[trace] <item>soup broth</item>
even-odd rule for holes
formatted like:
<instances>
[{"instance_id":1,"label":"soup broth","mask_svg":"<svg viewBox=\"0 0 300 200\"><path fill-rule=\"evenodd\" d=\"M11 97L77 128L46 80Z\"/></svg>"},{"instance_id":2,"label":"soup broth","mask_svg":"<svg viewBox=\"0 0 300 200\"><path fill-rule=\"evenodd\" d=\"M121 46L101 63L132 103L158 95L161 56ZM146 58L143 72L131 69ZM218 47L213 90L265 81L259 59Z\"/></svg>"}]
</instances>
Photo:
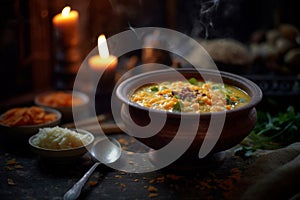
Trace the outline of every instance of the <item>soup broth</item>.
<instances>
[{"instance_id":1,"label":"soup broth","mask_svg":"<svg viewBox=\"0 0 300 200\"><path fill-rule=\"evenodd\" d=\"M251 98L247 93L239 88L225 84L210 82L205 82L192 78L186 81L162 82L163 83L148 84L141 87L134 91L130 97L131 101L148 108L173 112L190 112L197 113L214 112L230 110L243 106L249 102Z\"/></svg>"}]
</instances>

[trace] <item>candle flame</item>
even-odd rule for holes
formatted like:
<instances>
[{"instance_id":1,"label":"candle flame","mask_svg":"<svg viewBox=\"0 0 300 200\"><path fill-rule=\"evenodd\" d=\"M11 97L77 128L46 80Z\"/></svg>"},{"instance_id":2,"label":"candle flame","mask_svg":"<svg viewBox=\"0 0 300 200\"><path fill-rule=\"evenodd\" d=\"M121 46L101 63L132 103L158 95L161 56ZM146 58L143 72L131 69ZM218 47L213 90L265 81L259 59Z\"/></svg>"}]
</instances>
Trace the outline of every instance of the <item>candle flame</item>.
<instances>
[{"instance_id":1,"label":"candle flame","mask_svg":"<svg viewBox=\"0 0 300 200\"><path fill-rule=\"evenodd\" d=\"M108 58L109 56L109 52L106 39L105 35L101 34L98 38L98 48L99 54L101 58Z\"/></svg>"},{"instance_id":2,"label":"candle flame","mask_svg":"<svg viewBox=\"0 0 300 200\"><path fill-rule=\"evenodd\" d=\"M62 16L64 17L68 16L71 10L71 7L70 6L66 6L62 11Z\"/></svg>"}]
</instances>

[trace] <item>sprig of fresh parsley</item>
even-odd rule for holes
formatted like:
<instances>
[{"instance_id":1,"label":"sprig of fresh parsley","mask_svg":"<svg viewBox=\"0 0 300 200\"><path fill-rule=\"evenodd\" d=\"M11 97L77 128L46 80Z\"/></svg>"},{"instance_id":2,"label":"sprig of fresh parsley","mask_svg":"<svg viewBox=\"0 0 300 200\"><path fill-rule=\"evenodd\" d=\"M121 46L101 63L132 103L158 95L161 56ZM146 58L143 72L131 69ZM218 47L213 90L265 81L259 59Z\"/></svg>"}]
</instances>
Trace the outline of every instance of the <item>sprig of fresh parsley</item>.
<instances>
[{"instance_id":1,"label":"sprig of fresh parsley","mask_svg":"<svg viewBox=\"0 0 300 200\"><path fill-rule=\"evenodd\" d=\"M300 140L300 113L296 112L293 106L289 106L285 112L281 112L276 115L272 115L268 112L258 112L257 117L257 122L254 128L250 133L248 137L242 142L240 147L236 149L236 154L245 156L247 157L251 155L251 153L258 149L275 149L283 147L299 140Z\"/></svg>"}]
</instances>

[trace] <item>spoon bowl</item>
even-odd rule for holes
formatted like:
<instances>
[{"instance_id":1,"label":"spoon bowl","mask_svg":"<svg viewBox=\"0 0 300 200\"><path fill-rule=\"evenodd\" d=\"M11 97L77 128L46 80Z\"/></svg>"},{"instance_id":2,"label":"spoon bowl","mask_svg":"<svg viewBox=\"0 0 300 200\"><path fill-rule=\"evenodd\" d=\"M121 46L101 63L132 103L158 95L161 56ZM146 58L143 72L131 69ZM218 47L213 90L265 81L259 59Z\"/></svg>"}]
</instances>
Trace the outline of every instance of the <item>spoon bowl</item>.
<instances>
[{"instance_id":1,"label":"spoon bowl","mask_svg":"<svg viewBox=\"0 0 300 200\"><path fill-rule=\"evenodd\" d=\"M101 138L101 139L95 142L91 150L91 154L95 160L104 164L107 164L115 162L120 157L121 153L121 146L119 142L116 139L112 138Z\"/></svg>"},{"instance_id":2,"label":"spoon bowl","mask_svg":"<svg viewBox=\"0 0 300 200\"><path fill-rule=\"evenodd\" d=\"M84 185L87 181L90 176L100 163L107 164L112 163L116 161L120 158L121 154L121 146L119 142L116 139L112 138L102 138L96 141L91 149L91 156L92 154L94 160L98 160L94 164L84 175L73 187L66 192L64 196L64 200L74 200L78 198Z\"/></svg>"}]
</instances>

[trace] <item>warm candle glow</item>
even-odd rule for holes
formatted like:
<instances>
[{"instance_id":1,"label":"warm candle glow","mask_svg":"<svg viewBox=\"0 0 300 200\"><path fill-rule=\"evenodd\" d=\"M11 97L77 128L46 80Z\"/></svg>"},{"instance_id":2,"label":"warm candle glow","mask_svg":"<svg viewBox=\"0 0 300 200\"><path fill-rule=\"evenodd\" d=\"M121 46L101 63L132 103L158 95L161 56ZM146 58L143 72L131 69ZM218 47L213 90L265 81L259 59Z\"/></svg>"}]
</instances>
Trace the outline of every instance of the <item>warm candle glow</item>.
<instances>
[{"instance_id":1,"label":"warm candle glow","mask_svg":"<svg viewBox=\"0 0 300 200\"><path fill-rule=\"evenodd\" d=\"M62 15L63 17L67 17L69 14L71 10L71 7L70 6L66 6L62 11Z\"/></svg>"},{"instance_id":2,"label":"warm candle glow","mask_svg":"<svg viewBox=\"0 0 300 200\"><path fill-rule=\"evenodd\" d=\"M106 39L105 36L106 35L101 34L98 38L98 48L99 54L101 58L108 58L109 56L109 52Z\"/></svg>"},{"instance_id":3,"label":"warm candle glow","mask_svg":"<svg viewBox=\"0 0 300 200\"><path fill-rule=\"evenodd\" d=\"M104 34L101 34L98 38L98 55L91 56L88 60L88 63L90 67L95 75L93 76L97 76L97 80L99 77L99 72L102 72L101 76L100 85L103 94L104 93L111 92L114 86L115 80L116 69L118 62L118 60L116 56L112 55L109 54L109 51L106 38L105 38Z\"/></svg>"}]
</instances>

